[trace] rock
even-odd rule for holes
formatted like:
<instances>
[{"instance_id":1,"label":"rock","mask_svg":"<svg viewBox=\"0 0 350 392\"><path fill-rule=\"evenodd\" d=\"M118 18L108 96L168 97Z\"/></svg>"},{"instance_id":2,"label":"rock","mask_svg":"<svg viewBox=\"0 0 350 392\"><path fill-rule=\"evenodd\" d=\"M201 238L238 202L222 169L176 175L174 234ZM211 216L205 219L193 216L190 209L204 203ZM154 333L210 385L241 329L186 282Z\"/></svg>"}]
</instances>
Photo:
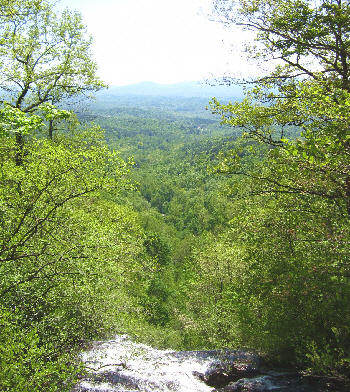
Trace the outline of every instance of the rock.
<instances>
[{"instance_id":1,"label":"rock","mask_svg":"<svg viewBox=\"0 0 350 392\"><path fill-rule=\"evenodd\" d=\"M319 392L342 391L342 392L349 391L349 383L344 380L329 379L315 376L305 376L301 374L290 372L291 373L273 371L266 375L262 375L249 379L244 378L231 383L223 388L218 388L216 392L271 392Z\"/></svg>"},{"instance_id":2,"label":"rock","mask_svg":"<svg viewBox=\"0 0 350 392\"><path fill-rule=\"evenodd\" d=\"M253 363L241 362L234 362L231 369L228 375L232 378L236 378L238 379L245 378L251 378L256 376L260 374L259 368L258 368L257 364Z\"/></svg>"},{"instance_id":3,"label":"rock","mask_svg":"<svg viewBox=\"0 0 350 392\"><path fill-rule=\"evenodd\" d=\"M209 386L216 388L222 388L226 386L232 382L244 378L250 378L255 377L260 374L257 364L253 362L252 363L248 362L237 361L232 363L223 363L217 364L212 367L204 374L195 374L199 379L203 381Z\"/></svg>"},{"instance_id":4,"label":"rock","mask_svg":"<svg viewBox=\"0 0 350 392\"><path fill-rule=\"evenodd\" d=\"M238 381L231 383L227 386L221 389L218 389L218 391L223 392L241 392L245 391L254 392L267 392L272 391L285 392L283 388L284 386L279 383L275 383L273 378L265 375L266 376L261 376L251 379L247 379L243 378Z\"/></svg>"},{"instance_id":5,"label":"rock","mask_svg":"<svg viewBox=\"0 0 350 392\"><path fill-rule=\"evenodd\" d=\"M229 384L230 382L230 377L229 375L225 373L223 369L215 369L217 370L213 370L210 374L205 376L204 381L207 385L213 387L217 388L221 388Z\"/></svg>"},{"instance_id":6,"label":"rock","mask_svg":"<svg viewBox=\"0 0 350 392\"><path fill-rule=\"evenodd\" d=\"M242 361L238 361L232 362L224 361L220 363L217 363L211 367L209 369L205 374L201 374L196 372L195 376L204 382L211 387L218 388L222 388L234 381L236 381L242 378L250 378L255 377L260 374L258 364L253 360L252 362Z\"/></svg>"}]
</instances>

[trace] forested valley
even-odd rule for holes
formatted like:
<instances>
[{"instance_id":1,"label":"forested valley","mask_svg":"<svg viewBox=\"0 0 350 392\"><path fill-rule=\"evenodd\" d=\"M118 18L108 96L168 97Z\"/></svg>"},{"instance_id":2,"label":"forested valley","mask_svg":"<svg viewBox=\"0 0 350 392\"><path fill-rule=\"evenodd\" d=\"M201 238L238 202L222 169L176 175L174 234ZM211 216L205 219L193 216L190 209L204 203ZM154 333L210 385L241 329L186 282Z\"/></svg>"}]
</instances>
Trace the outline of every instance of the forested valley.
<instances>
[{"instance_id":1,"label":"forested valley","mask_svg":"<svg viewBox=\"0 0 350 392\"><path fill-rule=\"evenodd\" d=\"M70 391L84 370L78 354L92 342L123 333L153 346L182 350L249 347L264 355L269 363L325 374L347 377L350 369L350 271L349 256L350 226L349 108L350 102L350 3L330 0L317 3L295 0L252 2L213 1L213 15L231 24L247 26L257 33L258 48L247 49L256 58L273 56L283 62L266 76L238 82L245 84L245 95L215 98L118 94L106 91L90 52L90 43L79 13L67 10L58 15L51 1L0 1L0 86L3 92L0 115L0 391ZM97 100L85 99L92 92Z\"/></svg>"}]
</instances>

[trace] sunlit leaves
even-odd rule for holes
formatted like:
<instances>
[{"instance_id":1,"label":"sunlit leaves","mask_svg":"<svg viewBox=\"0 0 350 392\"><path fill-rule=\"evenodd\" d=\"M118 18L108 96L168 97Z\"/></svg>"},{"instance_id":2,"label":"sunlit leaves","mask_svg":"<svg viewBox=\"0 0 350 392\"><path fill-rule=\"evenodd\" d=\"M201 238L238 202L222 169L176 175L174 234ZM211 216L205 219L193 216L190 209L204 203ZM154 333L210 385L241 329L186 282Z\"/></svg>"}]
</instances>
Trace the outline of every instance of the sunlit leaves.
<instances>
[{"instance_id":1,"label":"sunlit leaves","mask_svg":"<svg viewBox=\"0 0 350 392\"><path fill-rule=\"evenodd\" d=\"M305 0L270 0L266 1L246 0L238 1L214 0L214 16L225 23L241 26L250 30L256 34L255 46L246 45L249 54L254 58L260 60L280 59L286 63L282 79L271 77L272 81L278 84L292 76L305 75L322 80L324 75L332 77L340 74L343 80L347 80L349 76L349 70L345 63L346 62L350 28L349 21L349 3L345 1L340 3L336 1L322 1L315 3ZM322 70L322 75L315 74L317 70ZM339 86L342 80L338 80Z\"/></svg>"},{"instance_id":2,"label":"sunlit leaves","mask_svg":"<svg viewBox=\"0 0 350 392\"><path fill-rule=\"evenodd\" d=\"M14 108L6 103L0 111L0 136L9 136L18 133L25 135L34 133L39 130L42 130L45 126L42 117L38 115L30 115L23 113L20 109ZM58 120L67 119L70 117L71 113L67 111L58 109L50 104L47 103L40 105L38 109L44 113L44 119L49 120L53 119Z\"/></svg>"},{"instance_id":3,"label":"sunlit leaves","mask_svg":"<svg viewBox=\"0 0 350 392\"><path fill-rule=\"evenodd\" d=\"M137 228L130 213L118 210L113 204L99 208L95 206L100 190L116 193L127 183L128 164L106 146L103 134L98 127L82 127L73 136L66 133L55 141L31 137L25 147L25 153L21 166L16 166L14 137L3 137L0 149L0 307L18 311L18 330L14 329L6 341L10 346L20 339L19 331L27 331L28 339L23 347L23 355L16 351L11 355L2 356L4 370L14 366L15 359L19 361L17 379L33 391L38 384L43 385L45 376L52 382L46 390L54 390L63 377L69 377L64 371L64 351L83 339L90 339L93 335L106 330L107 310L102 321L94 307L97 302L104 306L106 299L102 289L111 279L111 275L128 270L132 274L134 262L130 258L132 254L137 253ZM46 107L47 113L64 118L70 113L57 111L51 107ZM0 372L5 379L0 381L0 387L13 381L8 371L6 376ZM116 292L111 289L110 293L115 303L122 290ZM135 244L130 244L130 230L135 234ZM46 363L39 369L34 367L41 363L37 355ZM13 110L22 122L23 113ZM25 360L31 368L22 371ZM58 377L56 369L62 369L62 375ZM128 274L121 283L127 285ZM121 259L116 270L117 258ZM51 378L51 369L56 376ZM33 350L27 350L27 343ZM123 262L129 265L122 268ZM35 375L32 385L30 380ZM3 317L0 313L0 324Z\"/></svg>"},{"instance_id":4,"label":"sunlit leaves","mask_svg":"<svg viewBox=\"0 0 350 392\"><path fill-rule=\"evenodd\" d=\"M101 89L105 86L96 75L97 67L91 56L91 50L92 38L88 37L80 14L66 10L59 16L54 11L51 2L40 0L36 5L32 3L14 4L13 11L17 16L13 18L0 18L2 42L0 50L0 61L2 65L0 72L0 85L7 93L7 100L15 107L20 108L26 112L36 111L40 104L47 102L54 104L73 97Z\"/></svg>"},{"instance_id":5,"label":"sunlit leaves","mask_svg":"<svg viewBox=\"0 0 350 392\"><path fill-rule=\"evenodd\" d=\"M270 147L262 164L244 165L235 152L222 152L217 170L229 174L238 174L245 179L232 195L242 197L249 208L240 208L240 219L232 222L236 241L244 241L250 262L247 283L251 288L251 296L244 297L250 308L259 310L247 326L256 323L255 344L282 358L289 352L294 360L313 361L313 365L324 371L346 362L350 350L348 340L349 314L345 304L349 299L349 269L347 260L349 253L350 177L349 56L350 9L349 2L323 1L316 3L297 0L241 1L237 3L219 0L214 2L217 14L228 22L254 30L259 46L250 50L251 57L280 60L280 64L267 76L255 79L243 102L221 104L215 99L211 102L212 112L221 115L223 123L242 128L246 136ZM338 339L337 330L342 330L343 337ZM261 278L256 280L256 271ZM242 325L247 325L242 317Z\"/></svg>"},{"instance_id":6,"label":"sunlit leaves","mask_svg":"<svg viewBox=\"0 0 350 392\"><path fill-rule=\"evenodd\" d=\"M43 127L44 125L41 118L38 116L28 116L18 109L12 107L6 104L0 111L0 136L8 136L11 134L18 133L27 134L37 130Z\"/></svg>"}]
</instances>

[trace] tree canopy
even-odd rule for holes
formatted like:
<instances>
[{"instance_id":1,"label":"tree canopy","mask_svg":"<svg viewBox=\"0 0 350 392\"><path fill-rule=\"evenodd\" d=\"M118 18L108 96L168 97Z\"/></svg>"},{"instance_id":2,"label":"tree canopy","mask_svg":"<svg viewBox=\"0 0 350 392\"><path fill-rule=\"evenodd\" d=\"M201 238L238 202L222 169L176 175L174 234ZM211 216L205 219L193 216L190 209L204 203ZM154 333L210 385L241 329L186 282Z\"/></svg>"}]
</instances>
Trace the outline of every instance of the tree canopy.
<instances>
[{"instance_id":1,"label":"tree canopy","mask_svg":"<svg viewBox=\"0 0 350 392\"><path fill-rule=\"evenodd\" d=\"M12 17L4 16L1 21L0 72L0 87L7 93L3 99L24 112L32 112L38 109L38 106L46 102L56 104L71 98L94 91L97 91L105 86L97 76L97 65L91 55L92 38L88 36L80 14L75 11L64 10L60 16L54 11L52 4L45 0L35 2L15 3L10 12L16 16Z\"/></svg>"},{"instance_id":2,"label":"tree canopy","mask_svg":"<svg viewBox=\"0 0 350 392\"><path fill-rule=\"evenodd\" d=\"M350 30L349 19L349 1L331 0L316 2L301 0L234 1L228 0L215 0L213 4L214 15L222 20L226 24L233 24L252 31L256 34L256 45L248 44L247 48L250 55L257 59L261 58L268 61L272 59L281 60L283 65L277 67L267 79L282 83L287 79L299 76L307 76L313 79L321 81L333 80L335 86L348 90L349 70L349 34Z\"/></svg>"},{"instance_id":3,"label":"tree canopy","mask_svg":"<svg viewBox=\"0 0 350 392\"><path fill-rule=\"evenodd\" d=\"M66 10L59 16L54 11L54 3L46 0L0 2L0 86L2 93L0 108L0 332L0 389L6 391L70 390L81 367L76 361L76 351L81 341L105 334L119 297L125 296L127 282L123 285L111 283L110 276L124 275L125 281L138 269L138 262L129 262L125 254L137 256L142 246L139 230L131 211L98 199L101 191L115 194L127 185L128 164L107 146L101 128L92 124L82 126L67 110L60 110L55 106L79 95L98 90L104 86L96 74L97 67L90 54L91 38L87 37L80 14ZM61 133L47 140L39 133L53 120L67 120ZM106 295L114 296L113 310L105 306L108 301ZM130 229L133 233L133 244L126 238ZM98 307L103 308L103 317L98 316ZM128 301L124 297L122 306L128 306ZM127 274L123 265L128 264Z\"/></svg>"},{"instance_id":4,"label":"tree canopy","mask_svg":"<svg viewBox=\"0 0 350 392\"><path fill-rule=\"evenodd\" d=\"M249 212L243 207L243 216L250 217L253 223L244 222L245 228L234 225L245 247L250 264L245 271L250 278L251 292L245 294L248 314L258 308L261 320L256 319L256 335L251 328L253 344L276 354L288 351L301 361L313 360L314 365L324 369L346 363L350 347L348 343L349 313L344 306L349 290L348 252L350 201L350 129L349 125L350 5L348 1L323 0L317 3L305 0L238 1L218 0L213 3L214 16L226 24L238 26L255 32L255 43L247 47L247 53L254 59L260 61L273 61L273 69L267 74L247 81L246 98L241 102L222 104L214 98L211 103L212 112L221 115L222 123L242 129L245 136L268 147L264 159L255 165L248 157L253 154L250 150L234 150L221 152L221 160L214 170L220 173L239 175L242 182L250 185L241 187L241 194L250 204ZM243 325L254 324L254 317L241 319ZM267 332L271 338L262 338Z\"/></svg>"},{"instance_id":5,"label":"tree canopy","mask_svg":"<svg viewBox=\"0 0 350 392\"><path fill-rule=\"evenodd\" d=\"M241 127L248 135L274 147L281 147L271 151L271 159L293 161L301 173L313 172L313 176L323 180L312 184L310 180L287 186L278 176L270 177L270 191L276 185L276 189L294 192L303 192L321 196L339 202L344 210L350 213L350 195L349 191L350 177L348 164L349 156L349 61L349 18L350 6L349 2L333 1L323 1L315 4L307 1L281 1L247 2L215 1L214 11L223 18L225 23L233 23L252 30L256 33L257 46L248 50L252 57L262 57L266 60L276 59L279 63L270 74L253 80L254 87L250 89L242 103L231 103L223 106L215 99L211 104L213 111L222 115L223 123ZM301 137L297 140L289 140L292 126L300 129Z\"/></svg>"}]
</instances>

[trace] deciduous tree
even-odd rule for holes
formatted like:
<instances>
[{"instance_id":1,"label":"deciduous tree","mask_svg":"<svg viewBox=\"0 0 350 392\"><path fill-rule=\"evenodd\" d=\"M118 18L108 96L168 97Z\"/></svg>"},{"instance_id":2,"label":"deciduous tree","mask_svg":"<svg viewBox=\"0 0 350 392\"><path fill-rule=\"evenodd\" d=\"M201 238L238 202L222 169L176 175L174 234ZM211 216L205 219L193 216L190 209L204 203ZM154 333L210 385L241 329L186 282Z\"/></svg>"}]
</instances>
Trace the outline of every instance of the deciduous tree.
<instances>
[{"instance_id":1,"label":"deciduous tree","mask_svg":"<svg viewBox=\"0 0 350 392\"><path fill-rule=\"evenodd\" d=\"M345 362L349 352L349 315L343 304L349 293L349 271L347 258L349 253L350 175L350 120L348 107L350 103L349 84L350 48L350 3L346 1L324 0L315 3L306 0L228 1L216 0L214 4L214 12L224 23L237 25L255 32L255 45L246 48L250 56L258 60L275 60L277 64L269 74L254 79L243 102L222 104L214 98L211 104L212 112L221 114L223 123L242 128L246 136L270 147L262 165L249 165L245 154L239 151L225 152L216 171L237 174L249 178L249 195L243 195L252 206L256 203L256 212L249 216L254 222L253 226L236 227L246 244L252 266L250 271L255 289L250 305L261 310L257 323L260 337L269 334L270 338L261 339L259 344L271 350L286 352L288 345L297 349L294 355L307 361L307 357L324 369ZM260 281L253 280L259 270ZM259 198L252 201L252 194Z\"/></svg>"},{"instance_id":2,"label":"deciduous tree","mask_svg":"<svg viewBox=\"0 0 350 392\"><path fill-rule=\"evenodd\" d=\"M47 103L55 105L74 99L82 95L87 95L106 86L101 81L97 75L97 63L92 59L91 52L92 38L88 36L80 14L66 9L59 16L54 10L53 2L45 0L14 2L10 6L5 3L1 4L3 13L0 17L0 88L5 92L2 101L26 113L38 112L40 105ZM20 165L23 145L23 135L20 131L16 135L18 152L17 157L17 165ZM52 138L55 118L49 119L48 137Z\"/></svg>"}]
</instances>

